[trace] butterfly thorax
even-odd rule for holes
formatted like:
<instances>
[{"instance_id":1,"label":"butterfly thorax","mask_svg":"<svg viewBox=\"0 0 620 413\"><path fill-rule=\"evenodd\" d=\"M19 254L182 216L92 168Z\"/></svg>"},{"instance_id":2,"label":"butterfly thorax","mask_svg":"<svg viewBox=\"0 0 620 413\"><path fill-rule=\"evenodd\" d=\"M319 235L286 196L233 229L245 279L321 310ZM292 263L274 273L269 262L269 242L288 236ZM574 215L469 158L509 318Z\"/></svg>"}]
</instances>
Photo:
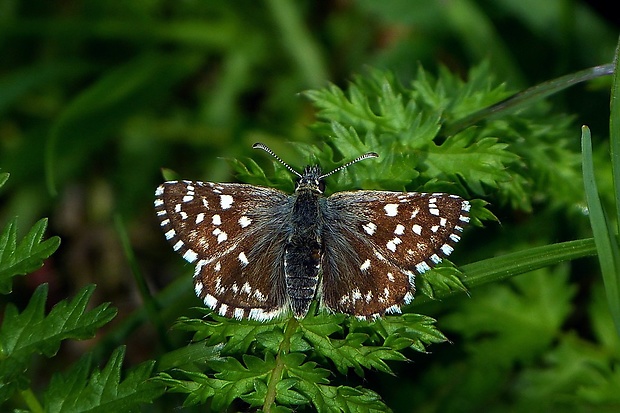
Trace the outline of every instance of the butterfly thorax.
<instances>
[{"instance_id":1,"label":"butterfly thorax","mask_svg":"<svg viewBox=\"0 0 620 413\"><path fill-rule=\"evenodd\" d=\"M321 248L320 225L322 221L320 209L320 201L322 192L319 167L307 167L302 177L298 183L293 206L290 217L291 229L285 248L285 264L284 264L287 294L290 299L290 304L296 317L303 317L307 312L310 304L316 293L316 289L319 282L319 272L321 256Z\"/></svg>"}]
</instances>

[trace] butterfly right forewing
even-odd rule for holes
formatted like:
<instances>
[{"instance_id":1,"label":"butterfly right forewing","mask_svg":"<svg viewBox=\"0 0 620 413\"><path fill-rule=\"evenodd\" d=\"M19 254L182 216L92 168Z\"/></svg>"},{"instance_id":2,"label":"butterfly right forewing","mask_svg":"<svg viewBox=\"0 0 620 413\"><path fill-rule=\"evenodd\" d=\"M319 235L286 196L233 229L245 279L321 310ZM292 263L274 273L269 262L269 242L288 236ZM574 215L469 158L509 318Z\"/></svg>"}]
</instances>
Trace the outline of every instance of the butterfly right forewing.
<instances>
[{"instance_id":1,"label":"butterfly right forewing","mask_svg":"<svg viewBox=\"0 0 620 413\"><path fill-rule=\"evenodd\" d=\"M361 318L374 318L388 312L398 312L400 305L409 303L415 291L415 276L428 270L441 261L442 257L449 255L454 244L459 241L461 232L468 221L469 203L458 196L441 193L409 193L378 191L354 191L336 193L327 199L324 236L325 250L322 267L324 288L322 292L324 305L332 310L355 315Z\"/></svg>"}]
</instances>

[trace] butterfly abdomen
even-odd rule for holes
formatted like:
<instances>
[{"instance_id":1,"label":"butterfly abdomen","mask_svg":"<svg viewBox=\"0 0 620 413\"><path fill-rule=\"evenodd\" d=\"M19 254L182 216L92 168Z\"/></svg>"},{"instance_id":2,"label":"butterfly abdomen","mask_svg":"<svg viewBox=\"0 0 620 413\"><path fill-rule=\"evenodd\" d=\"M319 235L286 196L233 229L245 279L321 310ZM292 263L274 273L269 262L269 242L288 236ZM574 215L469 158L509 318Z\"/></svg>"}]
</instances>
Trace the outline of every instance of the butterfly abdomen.
<instances>
[{"instance_id":1,"label":"butterfly abdomen","mask_svg":"<svg viewBox=\"0 0 620 413\"><path fill-rule=\"evenodd\" d=\"M316 293L317 286L319 282L319 272L321 256L321 241L319 233L320 218L319 199L318 195L309 191L300 191L295 202L291 216L292 230L285 247L284 266L286 289L294 315L299 318L305 316Z\"/></svg>"}]
</instances>

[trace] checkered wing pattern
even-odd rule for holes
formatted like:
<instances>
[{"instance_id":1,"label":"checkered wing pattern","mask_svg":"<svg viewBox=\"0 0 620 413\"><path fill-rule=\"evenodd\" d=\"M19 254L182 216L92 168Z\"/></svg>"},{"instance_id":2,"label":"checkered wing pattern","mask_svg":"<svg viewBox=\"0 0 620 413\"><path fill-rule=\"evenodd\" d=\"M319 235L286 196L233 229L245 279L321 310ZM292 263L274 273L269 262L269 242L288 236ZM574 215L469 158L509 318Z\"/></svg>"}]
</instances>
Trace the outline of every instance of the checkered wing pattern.
<instances>
[{"instance_id":1,"label":"checkered wing pattern","mask_svg":"<svg viewBox=\"0 0 620 413\"><path fill-rule=\"evenodd\" d=\"M415 291L415 276L428 270L453 251L453 245L459 241L463 228L469 221L470 203L457 196L443 193L411 193L372 191L339 192L328 198L325 210L323 237L325 251L321 263L323 278L322 301L325 306L334 311L356 315L360 318L374 318L385 313L400 312L400 305L410 303Z\"/></svg>"},{"instance_id":2,"label":"checkered wing pattern","mask_svg":"<svg viewBox=\"0 0 620 413\"><path fill-rule=\"evenodd\" d=\"M168 181L159 186L156 192L155 209L166 238L176 252L182 255L184 259L195 265L194 279L195 291L207 306L223 316L266 320L276 317L288 307L284 281L284 242L286 238L287 211L291 210L291 197L279 190L242 184L201 182L195 181Z\"/></svg>"}]
</instances>

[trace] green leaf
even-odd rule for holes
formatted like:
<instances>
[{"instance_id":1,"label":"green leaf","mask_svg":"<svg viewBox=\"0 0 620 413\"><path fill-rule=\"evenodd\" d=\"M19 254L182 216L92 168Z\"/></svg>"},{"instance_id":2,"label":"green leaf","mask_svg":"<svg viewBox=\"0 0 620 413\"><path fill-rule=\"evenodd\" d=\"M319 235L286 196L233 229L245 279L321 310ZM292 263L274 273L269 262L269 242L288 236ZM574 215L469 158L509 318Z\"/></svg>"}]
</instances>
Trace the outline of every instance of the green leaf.
<instances>
[{"instance_id":1,"label":"green leaf","mask_svg":"<svg viewBox=\"0 0 620 413\"><path fill-rule=\"evenodd\" d=\"M364 375L363 368L373 368L391 374L391 370L384 360L395 360L402 361L407 360L402 354L387 347L367 345L365 343L369 336L363 333L349 333L342 339L328 337L327 331L335 331L336 326L330 317L314 317L310 323L305 320L301 320L300 324L305 338L319 354L332 360L335 366L344 375L350 367L360 376Z\"/></svg>"},{"instance_id":2,"label":"green leaf","mask_svg":"<svg viewBox=\"0 0 620 413\"><path fill-rule=\"evenodd\" d=\"M391 412L388 406L384 404L379 395L371 390L360 387L354 388L346 386L329 386L305 382L301 381L296 386L302 394L311 400L318 413L327 412L349 412L370 413Z\"/></svg>"},{"instance_id":3,"label":"green leaf","mask_svg":"<svg viewBox=\"0 0 620 413\"><path fill-rule=\"evenodd\" d=\"M64 300L55 305L47 316L44 315L45 305L48 289L47 284L41 284L35 291L24 311L19 313L15 306L11 304L7 305L0 331L0 401L6 400L19 385L28 382L25 373L32 358L36 355L41 354L47 357L51 357L55 355L62 341L68 339L76 339L80 340L93 337L97 329L106 324L116 315L116 309L109 308L109 304L103 304L87 312L86 308L94 290L94 285L83 288L72 301Z\"/></svg>"},{"instance_id":4,"label":"green leaf","mask_svg":"<svg viewBox=\"0 0 620 413\"><path fill-rule=\"evenodd\" d=\"M222 354L232 354L245 353L255 341L257 336L261 334L273 331L282 331L283 327L283 322L275 320L268 322L264 322L248 320L235 320L229 319L215 315L210 310L200 309L213 317L213 321L202 319L195 319L184 317L180 317L174 327L181 330L195 332L193 341L199 341L208 337L207 345L219 345L223 344L220 350Z\"/></svg>"},{"instance_id":5,"label":"green leaf","mask_svg":"<svg viewBox=\"0 0 620 413\"><path fill-rule=\"evenodd\" d=\"M503 182L509 182L512 178L506 170L506 165L519 161L518 157L507 150L508 145L490 137L476 137L473 130L469 130L447 138L442 145L429 145L428 152L424 166L424 174L430 178L436 178L453 177L459 175L463 177L469 187L477 194L481 195L485 194L484 186L497 187Z\"/></svg>"},{"instance_id":6,"label":"green leaf","mask_svg":"<svg viewBox=\"0 0 620 413\"><path fill-rule=\"evenodd\" d=\"M13 219L3 230L0 236L0 293L7 294L12 291L12 277L19 275L24 275L32 272L39 268L43 265L43 261L47 258L57 249L60 244L60 238L55 236L49 239L42 241L45 230L47 226L47 219L41 219L35 224L21 242L17 243L17 219Z\"/></svg>"},{"instance_id":7,"label":"green leaf","mask_svg":"<svg viewBox=\"0 0 620 413\"><path fill-rule=\"evenodd\" d=\"M154 361L145 362L123 374L124 376L121 380L121 370L125 351L125 347L120 347L115 350L103 370L95 370L89 375L91 360L89 356L85 357L73 366L66 373L54 375L44 396L46 411L55 412L74 412L78 411L101 412L139 412L143 404L151 402L162 394L164 389L161 383L154 380L150 380L154 365Z\"/></svg>"},{"instance_id":8,"label":"green leaf","mask_svg":"<svg viewBox=\"0 0 620 413\"><path fill-rule=\"evenodd\" d=\"M383 336L384 340L384 345L396 350L400 350L409 347L417 351L425 352L428 345L432 343L437 343L446 342L447 338L437 329L433 318L424 315L407 313L400 316L387 316L377 321L378 327L377 332Z\"/></svg>"},{"instance_id":9,"label":"green leaf","mask_svg":"<svg viewBox=\"0 0 620 413\"><path fill-rule=\"evenodd\" d=\"M594 175L594 166L592 160L591 138L589 129L584 126L582 130L583 169L585 189L591 225L607 296L608 304L618 333L620 336L620 249L616 237L616 230L604 211L599 195ZM617 198L615 202L620 202Z\"/></svg>"}]
</instances>

